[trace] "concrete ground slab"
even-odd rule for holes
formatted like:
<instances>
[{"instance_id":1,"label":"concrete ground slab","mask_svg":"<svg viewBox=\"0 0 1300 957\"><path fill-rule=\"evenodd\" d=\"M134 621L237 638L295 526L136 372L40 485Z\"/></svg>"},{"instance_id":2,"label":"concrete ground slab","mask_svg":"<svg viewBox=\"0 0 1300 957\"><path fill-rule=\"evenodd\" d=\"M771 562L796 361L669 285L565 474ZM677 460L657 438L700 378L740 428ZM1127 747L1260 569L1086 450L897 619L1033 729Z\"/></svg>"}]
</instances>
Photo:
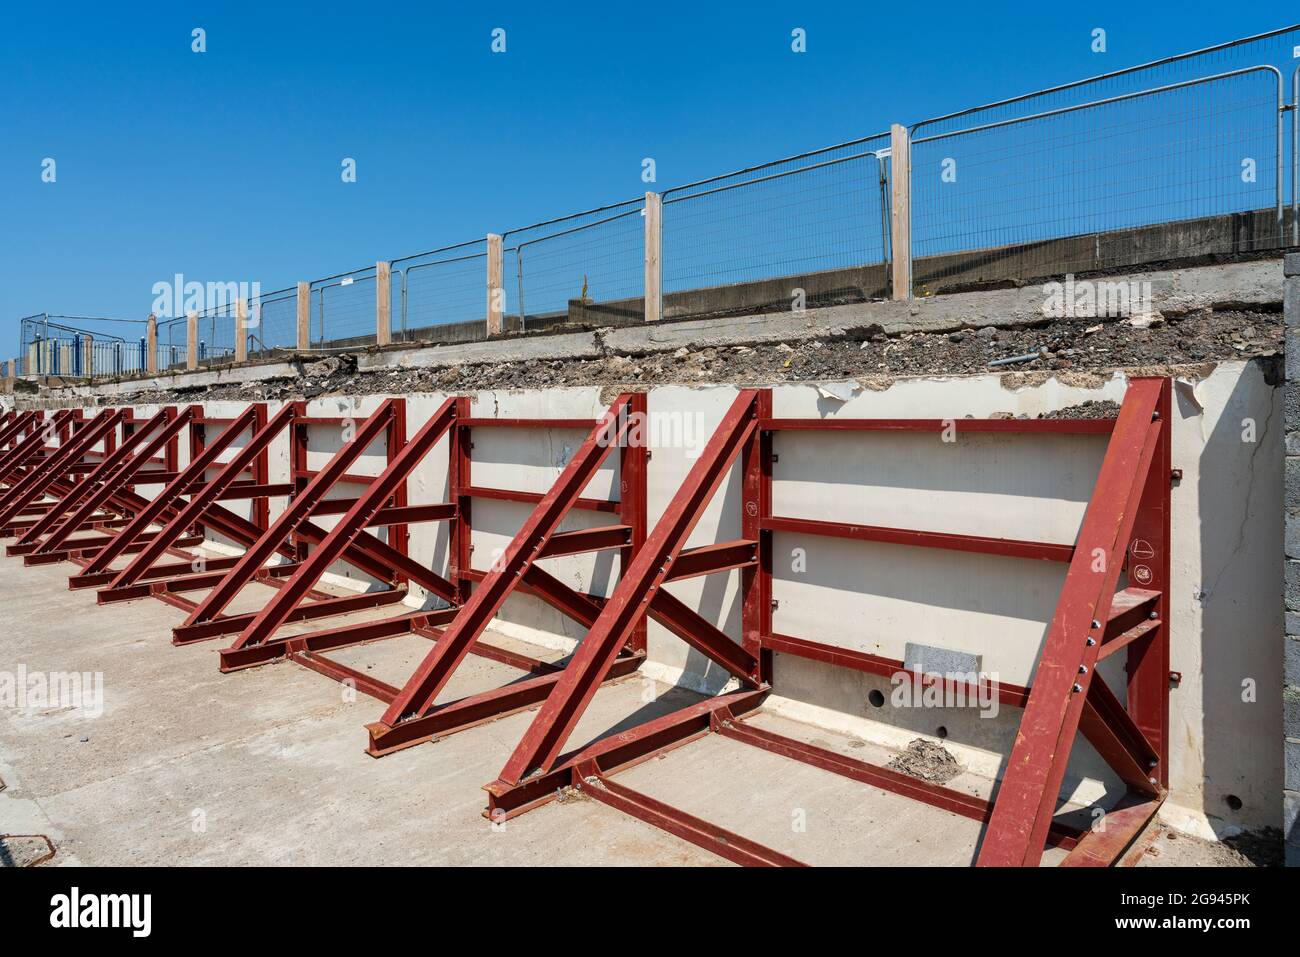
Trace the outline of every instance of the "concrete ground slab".
<instances>
[{"instance_id":1,"label":"concrete ground slab","mask_svg":"<svg viewBox=\"0 0 1300 957\"><path fill-rule=\"evenodd\" d=\"M525 712L377 760L364 754L364 724L377 718L383 705L360 693L349 701L336 682L289 662L221 675L212 641L176 649L168 641L179 612L154 600L97 607L93 592L67 590L68 565L25 567L16 559L0 558L6 626L0 636L0 671L103 673L103 712L93 717L65 707L12 707L0 716L0 834L24 835L14 863L30 858L31 836L47 835L58 849L52 864L314 865L385 864L720 865L723 860L597 802L573 796L498 825L483 818L483 784L494 779L533 715ZM968 864L978 837L979 824L716 736L708 736L618 776L628 784L813 864ZM570 741L575 746L697 699L698 695L633 676L602 688ZM393 683L402 679L430 647L428 640L411 635L331 652L331 657ZM756 723L882 764L891 751L770 715L759 715ZM518 679L520 671L471 655L445 694L449 698ZM487 640L550 659L558 654L490 632ZM953 784L979 792L989 784L967 773ZM803 811L804 830L792 828L795 810Z\"/></svg>"}]
</instances>

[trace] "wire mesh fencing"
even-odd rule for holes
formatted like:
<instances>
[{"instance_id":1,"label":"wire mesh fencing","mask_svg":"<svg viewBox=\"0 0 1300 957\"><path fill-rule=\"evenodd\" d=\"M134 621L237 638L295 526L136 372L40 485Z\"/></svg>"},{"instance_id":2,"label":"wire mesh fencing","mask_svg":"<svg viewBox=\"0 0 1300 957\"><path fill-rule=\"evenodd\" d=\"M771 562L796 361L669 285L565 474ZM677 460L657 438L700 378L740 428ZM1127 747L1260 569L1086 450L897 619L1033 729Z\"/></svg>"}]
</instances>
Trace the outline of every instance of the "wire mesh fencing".
<instances>
[{"instance_id":1,"label":"wire mesh fencing","mask_svg":"<svg viewBox=\"0 0 1300 957\"><path fill-rule=\"evenodd\" d=\"M1247 253L1300 241L1300 221L1296 208L1296 166L1300 143L1295 106L1300 99L1300 69L1293 64L1300 46L1300 27L1293 26L922 121L910 127L912 151L911 209L915 286L923 294L931 283L1021 278L1205 255ZM1291 125L1290 156L1286 144L1287 114ZM1170 222L1177 228L1146 229ZM953 253L975 253L964 260Z\"/></svg>"},{"instance_id":2,"label":"wire mesh fencing","mask_svg":"<svg viewBox=\"0 0 1300 957\"><path fill-rule=\"evenodd\" d=\"M890 135L872 135L662 191L660 271L663 318L732 314L825 305L1006 280L1019 280L1217 254L1253 254L1300 240L1300 28L1293 26L920 121L908 128L908 181L895 177ZM501 233L501 294L506 331L557 321L640 322L646 316L646 198L638 197ZM390 261L390 329L394 342L454 341L486 335L488 273L498 266L484 238ZM368 267L310 282L307 310L310 348L350 349L376 343L378 268ZM140 329L86 328L64 316L24 319L19 355L25 368L64 371L105 362L128 369ZM252 301L246 339L249 357L298 347L298 291L291 286ZM233 295L199 315L198 358L201 363L227 361L237 350ZM187 357L185 320L159 323L159 368L183 367ZM891 289L891 266L912 262L909 289ZM907 249L892 249L891 216L897 207Z\"/></svg>"},{"instance_id":3,"label":"wire mesh fencing","mask_svg":"<svg viewBox=\"0 0 1300 957\"><path fill-rule=\"evenodd\" d=\"M86 378L135 374L145 369L145 338L146 323L142 320L126 320L101 317L79 317L41 314L20 319L19 351L16 357L16 374L27 376L52 376Z\"/></svg>"},{"instance_id":4,"label":"wire mesh fencing","mask_svg":"<svg viewBox=\"0 0 1300 957\"><path fill-rule=\"evenodd\" d=\"M639 301L644 294L644 196L638 198L503 233L503 284L505 291L505 313L516 317L521 326L557 318L580 318L575 311L614 320L623 315L639 317L643 311Z\"/></svg>"},{"instance_id":5,"label":"wire mesh fencing","mask_svg":"<svg viewBox=\"0 0 1300 957\"><path fill-rule=\"evenodd\" d=\"M917 259L955 252L983 251L990 257L1001 251L1023 277L1124 264L1138 242L1154 260L1220 252L1229 241L1241 252L1274 247L1283 242L1281 75L1266 65L944 133L912 138L912 251ZM1188 222L1195 228L1143 236L1130 234L1138 227ZM1260 211L1243 224L1205 222L1211 217ZM1107 239L1066 244L1048 241L1115 233ZM918 277L940 274L935 270L918 270Z\"/></svg>"},{"instance_id":6,"label":"wire mesh fencing","mask_svg":"<svg viewBox=\"0 0 1300 957\"><path fill-rule=\"evenodd\" d=\"M246 338L247 354L249 358L266 355L277 349L291 350L297 348L297 290L295 286L261 295L250 303Z\"/></svg>"},{"instance_id":7,"label":"wire mesh fencing","mask_svg":"<svg viewBox=\"0 0 1300 957\"><path fill-rule=\"evenodd\" d=\"M184 316L158 322L156 329L156 369L160 372L184 370L188 363L188 319Z\"/></svg>"},{"instance_id":8,"label":"wire mesh fencing","mask_svg":"<svg viewBox=\"0 0 1300 957\"><path fill-rule=\"evenodd\" d=\"M233 361L236 351L237 327L237 307L235 299L226 299L196 314L196 360L199 365L210 365Z\"/></svg>"},{"instance_id":9,"label":"wire mesh fencing","mask_svg":"<svg viewBox=\"0 0 1300 957\"><path fill-rule=\"evenodd\" d=\"M340 348L373 344L376 340L376 267L371 266L313 282L310 287L311 307L310 340L314 348Z\"/></svg>"},{"instance_id":10,"label":"wire mesh fencing","mask_svg":"<svg viewBox=\"0 0 1300 957\"><path fill-rule=\"evenodd\" d=\"M662 272L665 317L770 307L800 308L805 305L864 300L884 293L889 252L888 223L889 195L884 154L890 135L880 134L667 190L663 193ZM725 286L738 287L731 296L705 294Z\"/></svg>"},{"instance_id":11,"label":"wire mesh fencing","mask_svg":"<svg viewBox=\"0 0 1300 957\"><path fill-rule=\"evenodd\" d=\"M439 338L438 327L461 323L484 323L486 311L486 280L487 242L483 239L458 244L396 260L391 263L393 289L391 295L393 313L392 336L394 342L410 342Z\"/></svg>"}]
</instances>

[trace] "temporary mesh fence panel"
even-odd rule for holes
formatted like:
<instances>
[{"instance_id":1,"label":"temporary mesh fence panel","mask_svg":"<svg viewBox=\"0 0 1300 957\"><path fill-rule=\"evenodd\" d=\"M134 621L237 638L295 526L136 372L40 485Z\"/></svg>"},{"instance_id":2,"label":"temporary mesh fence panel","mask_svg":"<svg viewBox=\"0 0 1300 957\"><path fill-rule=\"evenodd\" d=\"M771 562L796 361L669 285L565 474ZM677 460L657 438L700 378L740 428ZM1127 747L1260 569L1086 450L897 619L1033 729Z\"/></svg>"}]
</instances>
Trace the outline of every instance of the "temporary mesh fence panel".
<instances>
[{"instance_id":1,"label":"temporary mesh fence panel","mask_svg":"<svg viewBox=\"0 0 1300 957\"><path fill-rule=\"evenodd\" d=\"M912 127L912 201L914 257L989 248L1005 243L1034 242L1094 232L1233 214L1233 221L1203 224L1162 237L1177 249L1152 248L1151 237L1120 237L1109 250L1100 240L1092 258L1060 249L1016 250L1014 258L1001 259L1000 277L1034 278L1050 263L1053 274L1084 266L1129 264L1200 253L1229 253L1300 241L1300 219L1277 228L1275 189L1296 204L1295 173L1300 134L1294 109L1279 129L1276 118L1278 74L1259 67L1280 70L1292 106L1300 96L1300 86L1294 86L1300 27L1290 27L920 122ZM999 223L1000 210L987 207L980 222L972 221L974 196L980 189L988 204L1011 201L1016 213ZM955 264L915 262L917 283L961 271ZM1069 192L1053 211L1040 211L1046 201L1055 199L1046 183L1065 179ZM1012 153L1027 152L1039 164L1018 175ZM944 159L955 159L955 181L939 178ZM1086 217L1090 226L1052 224L1071 215ZM1069 113L1060 112L1101 101L1106 105ZM964 218L960 225L944 226L950 214ZM995 125L1036 116L1041 119L1005 126Z\"/></svg>"},{"instance_id":2,"label":"temporary mesh fence panel","mask_svg":"<svg viewBox=\"0 0 1300 957\"><path fill-rule=\"evenodd\" d=\"M568 314L571 302L590 307L642 298L644 282L644 197L548 223L513 231L503 236L503 281L506 291L505 313L516 316L523 315L525 327L529 319L548 318ZM640 304L615 309L641 315Z\"/></svg>"},{"instance_id":3,"label":"temporary mesh fence panel","mask_svg":"<svg viewBox=\"0 0 1300 957\"><path fill-rule=\"evenodd\" d=\"M859 300L884 293L884 269L879 269L869 281L864 273L845 272L888 261L888 192L880 150L888 146L889 136L884 134L666 191L663 195L662 278L664 294L778 280L770 289L749 289L736 307L750 308L763 304ZM728 309L728 300L711 296L692 301L680 297L665 304L665 314L678 315Z\"/></svg>"},{"instance_id":4,"label":"temporary mesh fence panel","mask_svg":"<svg viewBox=\"0 0 1300 957\"><path fill-rule=\"evenodd\" d=\"M1279 244L1278 74L1269 67L1162 88L955 133L915 138L912 144L912 205L913 255L919 258L961 251L998 249L1058 239L1259 210L1263 215L1245 226L1247 249L1267 248ZM1035 249L1038 263L1055 271L1112 264L1113 256L1086 243L1076 249L1056 244ZM1168 258L1219 251L1228 231L1241 241L1241 227L1219 230L1202 225L1171 238Z\"/></svg>"},{"instance_id":5,"label":"temporary mesh fence panel","mask_svg":"<svg viewBox=\"0 0 1300 957\"><path fill-rule=\"evenodd\" d=\"M1300 245L1300 55L1299 25L926 120L911 126L910 214L913 284L1034 278L1077 270ZM888 265L895 258L890 239L890 137L883 133L663 191L661 267L665 317L864 299L888 293ZM588 319L637 321L644 315L644 197L503 233L503 308L508 328L580 312ZM487 318L487 243L480 239L392 261L391 327L394 341L461 338ZM110 320L38 315L22 320L18 358L30 376L82 368L88 354L128 373L144 329L100 325ZM370 267L311 283L309 340L314 347L350 348L376 341L376 270ZM297 290L287 288L250 305L248 355L297 346ZM232 301L200 315L201 362L224 361L236 351ZM184 317L159 322L158 367L183 367L187 352Z\"/></svg>"},{"instance_id":6,"label":"temporary mesh fence panel","mask_svg":"<svg viewBox=\"0 0 1300 957\"><path fill-rule=\"evenodd\" d=\"M311 340L314 347L321 348L340 348L374 343L376 338L376 274L374 266L314 283L311 288L312 306Z\"/></svg>"},{"instance_id":7,"label":"temporary mesh fence panel","mask_svg":"<svg viewBox=\"0 0 1300 957\"><path fill-rule=\"evenodd\" d=\"M200 364L211 364L230 361L234 358L236 335L236 303L232 300L211 307L199 315L197 327L198 345L198 360Z\"/></svg>"},{"instance_id":8,"label":"temporary mesh fence panel","mask_svg":"<svg viewBox=\"0 0 1300 957\"><path fill-rule=\"evenodd\" d=\"M276 349L294 349L297 345L297 294L296 287L265 294L250 307L248 334L248 353L250 357Z\"/></svg>"},{"instance_id":9,"label":"temporary mesh fence panel","mask_svg":"<svg viewBox=\"0 0 1300 957\"><path fill-rule=\"evenodd\" d=\"M124 320L107 318L41 315L21 319L17 375L56 375L70 377L101 377L139 373L145 366L143 345L146 323L142 320Z\"/></svg>"},{"instance_id":10,"label":"temporary mesh fence panel","mask_svg":"<svg viewBox=\"0 0 1300 957\"><path fill-rule=\"evenodd\" d=\"M157 323L157 370L160 372L172 370L182 370L187 367L188 353L188 332L187 317L182 316L177 318Z\"/></svg>"},{"instance_id":11,"label":"temporary mesh fence panel","mask_svg":"<svg viewBox=\"0 0 1300 957\"><path fill-rule=\"evenodd\" d=\"M395 341L417 341L439 338L437 327L458 323L484 323L486 313L486 240L479 240L392 262L393 337Z\"/></svg>"}]
</instances>

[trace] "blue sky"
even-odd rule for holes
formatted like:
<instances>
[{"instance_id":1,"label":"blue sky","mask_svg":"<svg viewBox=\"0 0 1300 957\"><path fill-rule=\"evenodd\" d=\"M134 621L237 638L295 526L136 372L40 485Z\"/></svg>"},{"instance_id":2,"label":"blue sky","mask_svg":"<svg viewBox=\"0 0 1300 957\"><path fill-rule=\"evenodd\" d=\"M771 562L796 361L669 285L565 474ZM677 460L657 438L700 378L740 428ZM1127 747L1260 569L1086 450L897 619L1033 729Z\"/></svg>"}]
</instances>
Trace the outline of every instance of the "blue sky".
<instances>
[{"instance_id":1,"label":"blue sky","mask_svg":"<svg viewBox=\"0 0 1300 957\"><path fill-rule=\"evenodd\" d=\"M0 356L11 354L18 317L38 312L142 318L149 311L152 284L180 272L190 279L260 281L265 291L641 194L641 158L655 157L661 188L870 133L922 118L1285 25L1300 17L1284 2L1140 4L1130 2L883 5L827 3L512 5L375 4L8 4L0 18L0 338ZM791 53L790 31L806 29L808 53ZM356 158L357 183L340 182L342 158ZM491 30L506 29L507 53L491 53ZM1089 49L1094 27L1107 29L1107 53ZM206 29L207 53L190 51L194 27ZM57 182L41 182L43 158L57 160Z\"/></svg>"}]
</instances>

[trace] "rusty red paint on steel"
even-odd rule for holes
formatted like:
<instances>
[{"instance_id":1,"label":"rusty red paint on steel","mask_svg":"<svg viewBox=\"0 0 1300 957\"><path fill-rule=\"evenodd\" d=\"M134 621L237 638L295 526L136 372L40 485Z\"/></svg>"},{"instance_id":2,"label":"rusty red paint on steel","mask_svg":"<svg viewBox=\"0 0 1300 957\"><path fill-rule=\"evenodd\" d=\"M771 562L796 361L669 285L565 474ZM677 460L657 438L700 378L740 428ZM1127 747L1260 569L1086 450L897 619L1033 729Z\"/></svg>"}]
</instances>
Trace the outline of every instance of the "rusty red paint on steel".
<instances>
[{"instance_id":1,"label":"rusty red paint on steel","mask_svg":"<svg viewBox=\"0 0 1300 957\"><path fill-rule=\"evenodd\" d=\"M1131 792L1150 797L1158 796L1160 788L1150 781L1151 771L1159 757L1159 753L1143 733L1125 707L1115 696L1101 676L1096 676L1089 685L1079 727L1080 731L1104 760L1112 767Z\"/></svg>"},{"instance_id":2,"label":"rusty red paint on steel","mask_svg":"<svg viewBox=\"0 0 1300 957\"><path fill-rule=\"evenodd\" d=\"M35 477L68 460L71 445L83 437L85 432L92 427L99 430L111 429L120 418L120 411L105 408L91 423L84 424L70 412L62 413L37 421L31 431L6 456L8 486L0 496L0 509L6 509L15 496L34 481ZM79 462L85 459L84 450L99 439L84 444L74 457ZM70 429L74 425L84 425L76 433Z\"/></svg>"},{"instance_id":3,"label":"rusty red paint on steel","mask_svg":"<svg viewBox=\"0 0 1300 957\"><path fill-rule=\"evenodd\" d=\"M308 483L300 492L291 498L270 529L248 548L239 562L186 619L184 627L215 620L254 577L257 571L277 550L294 530L308 519L315 504L323 498L356 459L360 457L387 428L394 414L393 406L397 400L390 399L360 425L353 436Z\"/></svg>"},{"instance_id":4,"label":"rusty red paint on steel","mask_svg":"<svg viewBox=\"0 0 1300 957\"><path fill-rule=\"evenodd\" d=\"M45 450L50 431L56 432L61 421L71 418L71 410L61 410L47 419L38 414L32 414L22 425L21 430L12 437L11 446L0 458L0 473L8 483L13 472L30 457Z\"/></svg>"},{"instance_id":5,"label":"rusty red paint on steel","mask_svg":"<svg viewBox=\"0 0 1300 957\"><path fill-rule=\"evenodd\" d=\"M1128 797L1122 800L1117 806L1106 813L1105 826L1087 832L1059 865L1063 867L1107 867L1116 863L1159 810L1162 802L1157 799L1144 799Z\"/></svg>"},{"instance_id":6,"label":"rusty red paint on steel","mask_svg":"<svg viewBox=\"0 0 1300 957\"><path fill-rule=\"evenodd\" d=\"M1004 419L955 417L947 419L881 419L834 417L821 419L764 417L759 423L761 429L777 431L894 431L940 433L950 430L959 435L964 432L1027 434L1106 434L1112 431L1116 420L1107 418L1093 419Z\"/></svg>"},{"instance_id":7,"label":"rusty red paint on steel","mask_svg":"<svg viewBox=\"0 0 1300 957\"><path fill-rule=\"evenodd\" d=\"M96 471L78 486L78 491L64 498L59 505L62 510L76 505L80 498L80 505L55 528L35 526L22 541L32 541L48 528L49 533L36 549L35 554L52 552L65 542L72 532L82 527L99 508L123 485L129 485L155 453L168 444L186 426L195 407L191 406L178 413L170 408L164 410L104 460L105 474ZM125 449L130 457L115 464L109 464ZM141 437L148 437L152 432L154 436L145 443Z\"/></svg>"},{"instance_id":8,"label":"rusty red paint on steel","mask_svg":"<svg viewBox=\"0 0 1300 957\"><path fill-rule=\"evenodd\" d=\"M763 530L843 538L852 540L953 550L1002 556L1045 560L1068 563L1073 556L1074 546L1070 545L880 526L864 525L783 517L769 517L761 523Z\"/></svg>"},{"instance_id":9,"label":"rusty red paint on steel","mask_svg":"<svg viewBox=\"0 0 1300 957\"><path fill-rule=\"evenodd\" d=\"M977 821L988 822L993 803L973 794L924 781L912 776L878 766L802 741L749 725L729 714L715 711L712 729L721 735L863 783L896 793ZM1053 825L1048 839L1055 845L1070 848L1075 846L1084 832L1068 825L1058 823Z\"/></svg>"},{"instance_id":10,"label":"rusty red paint on steel","mask_svg":"<svg viewBox=\"0 0 1300 957\"><path fill-rule=\"evenodd\" d=\"M370 737L369 753L376 756L472 727L484 721L537 706L544 699L554 681L558 666L526 658L486 644L477 637L469 647L469 653L491 658L547 679L541 682L530 679L443 704L422 715L392 727L380 722L368 726ZM558 534L524 547L521 554L533 556L521 576L517 576L509 590L536 596L584 626L594 621L604 604L605 597L580 593L554 578L535 563L536 558L614 547L635 554L638 538L634 526L622 525ZM634 431L645 415L645 395L635 393L612 405L615 414L597 425L597 445L620 446L619 499L610 507L635 523L637 514L644 514L644 464L649 452ZM474 491L469 474L469 429L460 427L453 432L451 484L454 498L467 507ZM644 658L644 650L631 645L631 653L618 659L604 677L612 681L637 669ZM463 562L453 566L458 584L487 580L495 573L469 569L467 553ZM412 631L444 643L446 631L420 625ZM456 531L469 535L466 512L453 528L453 546ZM576 499L570 508L582 508L583 499ZM570 485L575 491L583 483L579 480ZM538 420L548 426L552 420Z\"/></svg>"},{"instance_id":11,"label":"rusty red paint on steel","mask_svg":"<svg viewBox=\"0 0 1300 957\"><path fill-rule=\"evenodd\" d=\"M1156 598L1148 618L1162 624L1150 634L1129 642L1126 656L1127 704L1134 721L1156 750L1158 763L1154 775L1161 787L1168 787L1169 696L1170 692L1170 638L1167 625L1170 613L1171 524L1172 442L1170 432L1172 421L1172 387L1166 384L1158 399L1157 412L1165 426L1161 431L1126 551L1128 585L1156 591Z\"/></svg>"},{"instance_id":12,"label":"rusty red paint on steel","mask_svg":"<svg viewBox=\"0 0 1300 957\"><path fill-rule=\"evenodd\" d=\"M594 761L572 768L573 787L582 794L668 832L742 866L804 867L802 862L632 789L601 774Z\"/></svg>"},{"instance_id":13,"label":"rusty red paint on steel","mask_svg":"<svg viewBox=\"0 0 1300 957\"><path fill-rule=\"evenodd\" d=\"M618 515L621 523L630 529L629 542L620 550L620 568L627 568L644 544L648 531L647 498L646 494L649 456L649 436L647 430L642 429L642 441L624 442L621 447L619 468L620 484ZM644 654L647 646L647 623L643 619L634 630L627 645L628 650L634 654ZM648 425L648 396L644 392L632 394L629 403L629 415L640 419Z\"/></svg>"},{"instance_id":14,"label":"rusty red paint on steel","mask_svg":"<svg viewBox=\"0 0 1300 957\"><path fill-rule=\"evenodd\" d=\"M557 790L571 783L572 768L591 761L605 774L639 763L679 747L709 732L711 715L716 711L724 708L734 715L741 715L758 707L769 692L767 688L739 690L701 701L600 739L563 756L551 770L533 775L521 782L511 782L499 779L483 787L489 793L489 804L486 815L495 819L501 816L509 818L554 799Z\"/></svg>"},{"instance_id":15,"label":"rusty red paint on steel","mask_svg":"<svg viewBox=\"0 0 1300 957\"><path fill-rule=\"evenodd\" d=\"M429 712L437 695L542 549L608 455L623 442L632 421L627 411L630 395L622 394L611 404L557 479L480 584L469 597L460 613L384 713L380 723L391 727Z\"/></svg>"},{"instance_id":16,"label":"rusty red paint on steel","mask_svg":"<svg viewBox=\"0 0 1300 957\"><path fill-rule=\"evenodd\" d=\"M514 785L530 774L550 769L608 670L649 606L706 505L757 426L757 391L744 389L735 399L654 529L647 536L646 544L624 574L600 616L573 655L563 674L500 774L500 780ZM732 659L710 636L696 634L696 647L726 668Z\"/></svg>"},{"instance_id":17,"label":"rusty red paint on steel","mask_svg":"<svg viewBox=\"0 0 1300 957\"><path fill-rule=\"evenodd\" d=\"M255 427L260 412L264 415L265 405L259 404L249 406L225 428L215 441L203 444L202 449L186 468L150 501L148 505L133 517L114 539L92 557L79 574L73 577L74 581L104 572L140 534L150 527L166 510L184 504L182 498L195 483L203 481L209 468L234 441L247 430Z\"/></svg>"},{"instance_id":18,"label":"rusty red paint on steel","mask_svg":"<svg viewBox=\"0 0 1300 957\"><path fill-rule=\"evenodd\" d=\"M68 465L80 460L88 449L101 440L117 423L121 417L121 410L109 410L100 414L87 426L59 446L58 450L39 463L11 489L0 498L0 525L6 524L22 509L38 498L65 472Z\"/></svg>"},{"instance_id":19,"label":"rusty red paint on steel","mask_svg":"<svg viewBox=\"0 0 1300 957\"><path fill-rule=\"evenodd\" d=\"M756 411L760 425L751 436L742 453L742 486L741 525L743 538L756 543L755 564L745 566L741 573L742 626L741 645L757 664L759 681L770 683L772 679L772 654L762 648L762 636L771 632L772 613L772 534L764 529L764 523L772 516L772 498L773 432L761 427L761 421L772 417L772 392L768 389L760 392L756 399Z\"/></svg>"},{"instance_id":20,"label":"rusty red paint on steel","mask_svg":"<svg viewBox=\"0 0 1300 957\"><path fill-rule=\"evenodd\" d=\"M986 822L993 820L994 808L990 803L941 787L917 794L918 781L780 736L739 725L723 707L711 712L713 729L802 761L903 793ZM1092 684L1081 713L1084 733L1135 791L1154 791L1138 774L1138 766L1153 759L1156 751L1123 707L1100 681ZM545 794L567 770L573 783L604 781L598 765L578 754L561 758L561 769L539 760L538 770L520 779L513 773L505 773L489 787L491 813L518 813L547 799ZM769 850L746 841L746 853L729 852L729 841L745 840L664 804L649 806L633 791L607 803L743 863L763 863ZM747 644L765 655L764 646L880 674L892 674L903 663L787 637L770 635L770 619L753 612L746 615ZM1151 608L1160 594L1132 587L1114 597L1113 580L1097 594L1098 636L1090 647L1098 647L1100 638L1129 634L1136 618ZM770 458L751 440L744 467L745 486L746 534L770 515L770 502L760 501L764 491L770 493ZM1050 820L1050 812L1043 825L1042 838L1068 848L1077 845L1082 833ZM1071 863L1110 863L1118 852L1089 841ZM972 552L1003 548L1003 542L956 535L960 542L944 542ZM1142 454L1136 463L1138 478L1154 457L1149 446L1166 431L1158 429L1144 432ZM1023 706L1029 702L1030 689L1002 685L999 689L1000 700ZM1056 546L1017 542L1012 544L1028 557L1065 558L1051 553ZM625 733L619 737L634 742L628 756L648 753L642 735ZM755 579L771 572L760 543ZM1093 428L1076 429L1068 422L1059 428L1023 431L1101 431ZM1126 545L1131 525L1119 521L1118 539ZM599 633L608 613L603 610L587 639ZM688 508L699 511L708 501L688 499ZM534 722L534 728L543 721L555 693ZM651 533L648 548L653 548L656 535ZM685 740L690 735L676 734L675 741ZM701 627L693 622L688 633ZM1168 475L1166 468L1153 474ZM1068 742L1061 763L1068 755Z\"/></svg>"},{"instance_id":21,"label":"rusty red paint on steel","mask_svg":"<svg viewBox=\"0 0 1300 957\"><path fill-rule=\"evenodd\" d=\"M0 449L7 449L24 431L32 420L36 418L35 413L25 412L16 415L12 414L6 420L6 424L0 431Z\"/></svg>"},{"instance_id":22,"label":"rusty red paint on steel","mask_svg":"<svg viewBox=\"0 0 1300 957\"><path fill-rule=\"evenodd\" d=\"M402 446L388 466L349 510L233 642L232 650L267 641L343 552L347 546L359 536L367 524L400 489L404 489L407 478L428 452L455 424L456 404L449 398L434 414L411 440Z\"/></svg>"},{"instance_id":23,"label":"rusty red paint on steel","mask_svg":"<svg viewBox=\"0 0 1300 957\"><path fill-rule=\"evenodd\" d=\"M1140 496L1165 424L1157 415L1161 390L1169 388L1166 380L1136 379L1130 381L1079 536L1077 545L1039 663L1018 732L980 850L979 864L1031 866L1039 862L1095 666L1102 631L1091 623L1106 620L1123 562Z\"/></svg>"},{"instance_id":24,"label":"rusty red paint on steel","mask_svg":"<svg viewBox=\"0 0 1300 957\"><path fill-rule=\"evenodd\" d=\"M169 546L202 517L215 528L244 545L256 540L256 535L249 539L245 529L236 527L241 523L228 521L235 515L215 505L219 496L269 444L273 439L291 423L295 411L292 405L286 405L241 448L238 453L195 493L191 494L188 501L164 527L148 548L143 551L109 582L108 591L137 583L165 552ZM262 531L253 527L258 536ZM282 554L292 557L286 550Z\"/></svg>"},{"instance_id":25,"label":"rusty red paint on steel","mask_svg":"<svg viewBox=\"0 0 1300 957\"><path fill-rule=\"evenodd\" d=\"M219 651L222 672L228 672L257 666L281 659L293 651L310 651L321 652L390 637L406 634L416 628L423 622L444 622L454 615L454 608L434 611L414 611L391 617L318 630L276 641L237 649L227 648Z\"/></svg>"}]
</instances>

